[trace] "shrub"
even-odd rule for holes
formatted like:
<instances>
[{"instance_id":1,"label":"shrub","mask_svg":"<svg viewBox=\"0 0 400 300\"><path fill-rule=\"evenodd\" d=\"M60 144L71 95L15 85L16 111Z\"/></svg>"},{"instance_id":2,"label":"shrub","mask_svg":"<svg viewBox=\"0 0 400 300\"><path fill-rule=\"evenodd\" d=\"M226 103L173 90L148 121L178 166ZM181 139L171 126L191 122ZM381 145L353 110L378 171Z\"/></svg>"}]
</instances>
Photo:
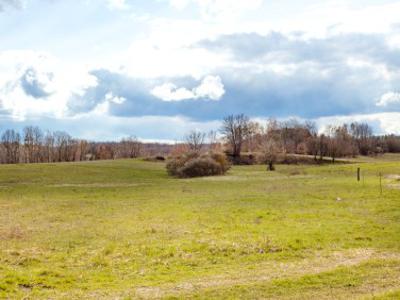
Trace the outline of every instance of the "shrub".
<instances>
[{"instance_id":1,"label":"shrub","mask_svg":"<svg viewBox=\"0 0 400 300\"><path fill-rule=\"evenodd\" d=\"M213 152L215 153L211 153L211 158L217 162L220 166L222 170L222 174L224 174L230 169L231 165L227 158L225 154L221 153Z\"/></svg>"},{"instance_id":2,"label":"shrub","mask_svg":"<svg viewBox=\"0 0 400 300\"><path fill-rule=\"evenodd\" d=\"M163 156L149 156L151 157L146 157L143 159L144 161L153 162L162 162L166 161L166 158Z\"/></svg>"},{"instance_id":3,"label":"shrub","mask_svg":"<svg viewBox=\"0 0 400 300\"><path fill-rule=\"evenodd\" d=\"M196 152L190 152L181 156L171 159L167 164L167 170L169 175L178 177L182 178L186 178L208 176L221 175L225 174L229 169L230 165L226 158L224 154L216 153L200 154Z\"/></svg>"},{"instance_id":4,"label":"shrub","mask_svg":"<svg viewBox=\"0 0 400 300\"><path fill-rule=\"evenodd\" d=\"M199 158L193 159L188 161L180 170L182 177L199 177L204 176L221 175L222 173L222 169L221 167L216 161L209 157L201 157Z\"/></svg>"}]
</instances>

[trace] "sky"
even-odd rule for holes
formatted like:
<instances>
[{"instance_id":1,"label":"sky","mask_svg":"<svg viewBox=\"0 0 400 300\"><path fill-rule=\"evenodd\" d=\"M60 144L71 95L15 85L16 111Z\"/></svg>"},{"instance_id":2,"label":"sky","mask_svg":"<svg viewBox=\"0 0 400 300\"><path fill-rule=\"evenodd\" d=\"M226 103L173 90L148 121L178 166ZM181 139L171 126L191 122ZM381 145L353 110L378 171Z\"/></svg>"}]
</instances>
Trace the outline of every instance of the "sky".
<instances>
[{"instance_id":1,"label":"sky","mask_svg":"<svg viewBox=\"0 0 400 300\"><path fill-rule=\"evenodd\" d=\"M10 128L20 129L27 125L36 125L48 130L65 130L75 137L93 140L116 140L133 134L145 141L179 141L190 130L210 131L218 129L221 121L226 115L243 113L262 122L272 117L282 120L295 117L301 120L314 120L321 129L328 124L358 121L370 123L378 134L400 133L400 1L380 0L349 0L345 1L303 0L145 0L0 0L0 131Z\"/></svg>"}]
</instances>

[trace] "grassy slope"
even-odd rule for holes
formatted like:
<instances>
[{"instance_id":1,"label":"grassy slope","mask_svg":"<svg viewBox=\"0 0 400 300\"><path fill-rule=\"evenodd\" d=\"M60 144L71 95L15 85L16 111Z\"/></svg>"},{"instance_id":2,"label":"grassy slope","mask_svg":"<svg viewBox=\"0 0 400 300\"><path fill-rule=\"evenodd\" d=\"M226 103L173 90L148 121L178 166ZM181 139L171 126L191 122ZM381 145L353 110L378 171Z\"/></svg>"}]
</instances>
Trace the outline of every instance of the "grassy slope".
<instances>
[{"instance_id":1,"label":"grassy slope","mask_svg":"<svg viewBox=\"0 0 400 300\"><path fill-rule=\"evenodd\" d=\"M385 187L395 179L384 179L384 194L380 195L378 174L400 174L400 162L390 161L360 163L366 179L359 183L355 181L356 165L321 166L279 166L276 173L267 173L262 166L236 167L225 177L182 180L167 178L162 164L136 161L114 161L71 164L0 166L0 297L17 298L28 296L35 298L155 298L159 297L198 298L256 298L303 299L358 298L397 299L400 287L400 189Z\"/></svg>"}]
</instances>

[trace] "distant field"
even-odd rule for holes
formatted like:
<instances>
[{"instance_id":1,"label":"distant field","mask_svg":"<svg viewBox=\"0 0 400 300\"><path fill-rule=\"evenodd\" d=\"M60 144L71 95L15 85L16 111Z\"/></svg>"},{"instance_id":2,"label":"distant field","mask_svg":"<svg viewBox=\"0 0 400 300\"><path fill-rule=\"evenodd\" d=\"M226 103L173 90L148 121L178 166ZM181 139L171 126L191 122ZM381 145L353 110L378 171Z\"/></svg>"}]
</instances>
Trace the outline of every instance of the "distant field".
<instances>
[{"instance_id":1,"label":"distant field","mask_svg":"<svg viewBox=\"0 0 400 300\"><path fill-rule=\"evenodd\" d=\"M267 173L264 166L234 167L227 176L181 180L167 177L164 164L130 160L59 164L0 166L0 298L103 299L165 298L232 299L400 299L400 176L400 157L386 156L378 159L362 159L361 163L317 166L277 166L277 172ZM356 170L361 165L363 176L361 182L356 182ZM379 172L383 174L383 195L380 194Z\"/></svg>"}]
</instances>

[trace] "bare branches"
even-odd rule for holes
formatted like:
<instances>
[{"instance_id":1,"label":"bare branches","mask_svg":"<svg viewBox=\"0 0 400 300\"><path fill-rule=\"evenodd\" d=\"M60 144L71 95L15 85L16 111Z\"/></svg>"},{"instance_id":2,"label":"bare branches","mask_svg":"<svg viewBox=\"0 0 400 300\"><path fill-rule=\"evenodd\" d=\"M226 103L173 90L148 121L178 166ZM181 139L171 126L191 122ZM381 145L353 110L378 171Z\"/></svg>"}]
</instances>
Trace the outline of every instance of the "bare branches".
<instances>
[{"instance_id":1,"label":"bare branches","mask_svg":"<svg viewBox=\"0 0 400 300\"><path fill-rule=\"evenodd\" d=\"M194 151L197 152L201 151L204 146L206 137L206 134L202 132L196 131L192 131L186 135L185 138L186 144L188 147L190 151Z\"/></svg>"},{"instance_id":2,"label":"bare branches","mask_svg":"<svg viewBox=\"0 0 400 300\"><path fill-rule=\"evenodd\" d=\"M227 117L223 120L223 123L220 131L224 136L230 148L231 153L234 158L239 158L241 153L243 143L250 131L250 119L246 116L242 114L238 115L231 115Z\"/></svg>"}]
</instances>

